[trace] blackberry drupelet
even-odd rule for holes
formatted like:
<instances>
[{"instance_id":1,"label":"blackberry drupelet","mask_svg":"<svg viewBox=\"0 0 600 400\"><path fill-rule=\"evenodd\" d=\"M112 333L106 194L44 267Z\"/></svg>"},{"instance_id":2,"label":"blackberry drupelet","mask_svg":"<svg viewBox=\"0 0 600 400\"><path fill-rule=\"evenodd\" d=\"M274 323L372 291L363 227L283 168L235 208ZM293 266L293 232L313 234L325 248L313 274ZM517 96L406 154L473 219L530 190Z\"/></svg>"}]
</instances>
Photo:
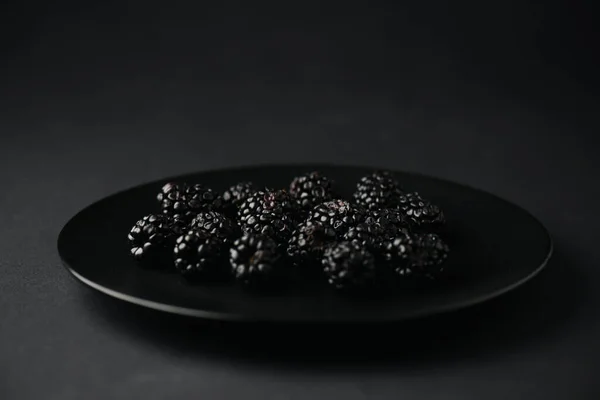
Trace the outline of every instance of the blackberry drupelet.
<instances>
[{"instance_id":1,"label":"blackberry drupelet","mask_svg":"<svg viewBox=\"0 0 600 400\"><path fill-rule=\"evenodd\" d=\"M159 202L163 213L170 217L189 220L196 213L203 211L220 210L222 206L222 198L209 188L201 184L190 185L183 183L167 183L161 190L157 196Z\"/></svg>"},{"instance_id":2,"label":"blackberry drupelet","mask_svg":"<svg viewBox=\"0 0 600 400\"><path fill-rule=\"evenodd\" d=\"M301 208L307 211L324 202L333 200L335 196L333 188L333 182L325 176L323 176L320 172L314 171L297 177L293 179L290 185L290 195L297 200Z\"/></svg>"},{"instance_id":3,"label":"blackberry drupelet","mask_svg":"<svg viewBox=\"0 0 600 400\"><path fill-rule=\"evenodd\" d=\"M269 236L280 244L286 243L294 229L295 221L283 212L288 207L293 207L285 202L285 195L279 196L273 192L259 191L248 197L240 206L238 213L238 222L244 232ZM280 196L283 200L280 203Z\"/></svg>"},{"instance_id":4,"label":"blackberry drupelet","mask_svg":"<svg viewBox=\"0 0 600 400\"><path fill-rule=\"evenodd\" d=\"M439 207L424 199L416 192L402 195L399 199L399 203L398 207L403 211L408 222L413 230L422 232L437 231L443 227L445 223L445 217L442 211Z\"/></svg>"},{"instance_id":5,"label":"blackberry drupelet","mask_svg":"<svg viewBox=\"0 0 600 400\"><path fill-rule=\"evenodd\" d=\"M268 237L262 235L246 234L235 240L230 250L229 259L232 273L236 280L247 286L261 286L270 285L278 282L282 279L283 266L280 248L275 241Z\"/></svg>"},{"instance_id":6,"label":"blackberry drupelet","mask_svg":"<svg viewBox=\"0 0 600 400\"><path fill-rule=\"evenodd\" d=\"M252 182L240 182L232 186L224 192L222 196L223 204L223 208L225 212L229 215L236 216L238 208L245 199L249 196L258 190Z\"/></svg>"},{"instance_id":7,"label":"blackberry drupelet","mask_svg":"<svg viewBox=\"0 0 600 400\"><path fill-rule=\"evenodd\" d=\"M411 260L411 265L414 270L419 272L420 275L432 278L438 277L437 276L444 271L444 263L448 257L450 250L447 244L436 234L424 234L416 237Z\"/></svg>"},{"instance_id":8,"label":"blackberry drupelet","mask_svg":"<svg viewBox=\"0 0 600 400\"><path fill-rule=\"evenodd\" d=\"M299 225L292 235L288 243L287 253L291 261L297 266L310 266L319 265L324 253L326 247L336 240L336 235L334 230L330 226L322 224L318 222L306 221Z\"/></svg>"},{"instance_id":9,"label":"blackberry drupelet","mask_svg":"<svg viewBox=\"0 0 600 400\"><path fill-rule=\"evenodd\" d=\"M156 215L152 214L144 217L133 226L128 235L130 247L130 251L135 260L145 266L158 267L162 267L169 265L170 253L175 239L181 232L181 226L179 221L174 221L162 215Z\"/></svg>"},{"instance_id":10,"label":"blackberry drupelet","mask_svg":"<svg viewBox=\"0 0 600 400\"><path fill-rule=\"evenodd\" d=\"M192 229L177 238L173 251L175 268L185 277L191 279L210 279L224 276L226 270L227 250L227 246L219 237L211 235L205 231L195 230Z\"/></svg>"},{"instance_id":11,"label":"blackberry drupelet","mask_svg":"<svg viewBox=\"0 0 600 400\"><path fill-rule=\"evenodd\" d=\"M334 229L338 238L341 238L348 230L364 220L365 216L365 212L361 209L355 207L345 200L333 200L316 206L310 213L308 220L314 222L318 222L324 225L327 225Z\"/></svg>"},{"instance_id":12,"label":"blackberry drupelet","mask_svg":"<svg viewBox=\"0 0 600 400\"><path fill-rule=\"evenodd\" d=\"M349 242L339 242L325 250L324 256L322 262L325 275L330 285L339 290L348 290L352 291L365 289L369 287L375 282L376 278L375 258L370 252L363 247Z\"/></svg>"},{"instance_id":13,"label":"blackberry drupelet","mask_svg":"<svg viewBox=\"0 0 600 400\"><path fill-rule=\"evenodd\" d=\"M191 228L202 231L215 236L225 241L232 241L238 235L238 228L235 223L221 213L214 211L199 212L190 224Z\"/></svg>"},{"instance_id":14,"label":"blackberry drupelet","mask_svg":"<svg viewBox=\"0 0 600 400\"><path fill-rule=\"evenodd\" d=\"M157 197L158 201L162 202L165 197L170 193L175 192L184 192L185 190L186 184L182 183L172 182L168 182L162 187Z\"/></svg>"},{"instance_id":15,"label":"blackberry drupelet","mask_svg":"<svg viewBox=\"0 0 600 400\"><path fill-rule=\"evenodd\" d=\"M358 183L356 190L353 196L354 202L360 206L368 210L375 210L383 208L395 208L398 204L398 198L402 193L402 189L399 183L395 179L390 172L384 171L376 171L370 175L362 177Z\"/></svg>"}]
</instances>

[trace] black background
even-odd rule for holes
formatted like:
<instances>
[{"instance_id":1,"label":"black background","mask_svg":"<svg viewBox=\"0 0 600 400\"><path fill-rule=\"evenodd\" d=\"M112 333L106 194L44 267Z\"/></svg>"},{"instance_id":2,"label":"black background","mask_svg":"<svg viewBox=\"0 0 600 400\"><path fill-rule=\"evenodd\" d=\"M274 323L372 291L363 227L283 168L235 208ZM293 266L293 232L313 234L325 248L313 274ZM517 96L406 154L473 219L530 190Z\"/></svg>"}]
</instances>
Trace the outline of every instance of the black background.
<instances>
[{"instance_id":1,"label":"black background","mask_svg":"<svg viewBox=\"0 0 600 400\"><path fill-rule=\"evenodd\" d=\"M551 1L541 6L530 1L316 2L218 2L120 2L5 2L0 8L0 178L3 186L0 195L0 397L8 399L151 398L183 397L263 399L267 398L546 399L594 399L600 395L594 375L600 365L597 278L599 260L596 243L599 166L594 134L598 131L594 19L588 4ZM525 207L545 223L555 239L556 254L547 271L521 289L485 306L408 326L372 328L369 334L352 335L356 328L314 330L307 336L284 328L213 326L159 315L116 303L80 287L61 266L55 247L57 233L73 214L97 199L139 183L191 171L237 165L290 161L367 164L426 173L482 188ZM274 336L285 345L273 345Z\"/></svg>"}]
</instances>

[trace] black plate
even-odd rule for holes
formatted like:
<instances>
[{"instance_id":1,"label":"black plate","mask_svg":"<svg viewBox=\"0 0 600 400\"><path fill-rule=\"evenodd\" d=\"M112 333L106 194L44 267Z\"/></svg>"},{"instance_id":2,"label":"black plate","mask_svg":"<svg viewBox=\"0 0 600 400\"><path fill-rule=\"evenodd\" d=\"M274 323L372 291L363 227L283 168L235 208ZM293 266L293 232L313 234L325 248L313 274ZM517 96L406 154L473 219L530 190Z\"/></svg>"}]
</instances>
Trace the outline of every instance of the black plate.
<instances>
[{"instance_id":1,"label":"black plate","mask_svg":"<svg viewBox=\"0 0 600 400\"><path fill-rule=\"evenodd\" d=\"M522 284L535 275L545 266L552 253L552 242L544 226L526 211L493 195L461 185L417 174L397 172L396 176L407 189L415 190L439 204L445 211L448 222L448 239L452 252L446 264L450 275L443 281L397 291L393 297L360 299L343 296L320 286L274 295L253 294L234 286L204 286L190 285L177 275L141 269L130 259L126 238L129 228L143 215L156 211L155 196L164 183L171 180L203 183L219 191L238 181L251 180L258 184L271 187L286 187L293 176L312 170L319 170L333 179L342 196L350 196L360 176L370 173L373 168L317 165L272 165L212 171L166 179L136 187L104 199L81 211L65 226L58 239L59 253L71 273L82 282L108 295L143 306L179 314L210 319L286 322L361 322L394 321L453 310L476 304L500 295Z\"/></svg>"}]
</instances>

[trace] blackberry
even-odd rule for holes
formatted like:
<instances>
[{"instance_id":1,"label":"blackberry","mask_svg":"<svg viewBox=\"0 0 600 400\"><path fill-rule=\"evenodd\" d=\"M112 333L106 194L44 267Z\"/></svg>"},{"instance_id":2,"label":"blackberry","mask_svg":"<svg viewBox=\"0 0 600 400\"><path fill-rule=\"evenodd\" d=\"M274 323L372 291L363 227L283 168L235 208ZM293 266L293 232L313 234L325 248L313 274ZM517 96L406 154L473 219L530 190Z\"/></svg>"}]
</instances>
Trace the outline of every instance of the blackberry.
<instances>
[{"instance_id":1,"label":"blackberry","mask_svg":"<svg viewBox=\"0 0 600 400\"><path fill-rule=\"evenodd\" d=\"M448 257L450 250L447 244L436 234L426 234L417 236L413 250L413 254L411 258L411 266L422 275L426 276L430 278L434 278L444 270L444 263Z\"/></svg>"},{"instance_id":2,"label":"blackberry","mask_svg":"<svg viewBox=\"0 0 600 400\"><path fill-rule=\"evenodd\" d=\"M365 221L375 224L379 228L381 236L385 239L391 239L401 234L406 234L409 232L410 228L409 224L402 210L396 209L388 209L387 208L369 212Z\"/></svg>"},{"instance_id":3,"label":"blackberry","mask_svg":"<svg viewBox=\"0 0 600 400\"><path fill-rule=\"evenodd\" d=\"M322 262L325 275L330 285L339 290L358 290L366 288L372 285L375 281L376 276L375 259L371 253L363 247L346 241L342 241L326 249L324 255Z\"/></svg>"},{"instance_id":4,"label":"blackberry","mask_svg":"<svg viewBox=\"0 0 600 400\"><path fill-rule=\"evenodd\" d=\"M193 279L198 278L212 278L222 276L225 270L224 268L227 257L227 247L219 237L211 235L205 231L195 230L190 230L177 238L173 251L175 268L185 277Z\"/></svg>"},{"instance_id":5,"label":"blackberry","mask_svg":"<svg viewBox=\"0 0 600 400\"><path fill-rule=\"evenodd\" d=\"M223 208L226 213L230 215L235 215L238 208L245 199L252 194L257 191L255 185L251 182L241 182L237 184L232 186L224 192L222 196L223 204Z\"/></svg>"},{"instance_id":6,"label":"blackberry","mask_svg":"<svg viewBox=\"0 0 600 400\"><path fill-rule=\"evenodd\" d=\"M383 247L383 257L387 265L400 277L411 277L415 272L411 261L413 256L414 246L415 245L413 235L408 234L397 237L391 240L387 241Z\"/></svg>"},{"instance_id":7,"label":"blackberry","mask_svg":"<svg viewBox=\"0 0 600 400\"><path fill-rule=\"evenodd\" d=\"M128 235L131 254L136 261L146 266L159 267L163 267L169 263L169 254L175 239L182 230L181 224L179 220L171 220L162 215L151 214L144 217L133 226Z\"/></svg>"},{"instance_id":8,"label":"blackberry","mask_svg":"<svg viewBox=\"0 0 600 400\"><path fill-rule=\"evenodd\" d=\"M305 266L318 265L323 256L324 251L327 246L336 240L336 235L334 230L329 226L317 222L307 221L299 225L292 235L288 243L287 254L296 266Z\"/></svg>"},{"instance_id":9,"label":"blackberry","mask_svg":"<svg viewBox=\"0 0 600 400\"><path fill-rule=\"evenodd\" d=\"M398 206L404 213L407 220L413 229L417 231L436 231L443 227L445 223L445 217L442 211L439 207L424 199L417 192L400 195Z\"/></svg>"},{"instance_id":10,"label":"blackberry","mask_svg":"<svg viewBox=\"0 0 600 400\"><path fill-rule=\"evenodd\" d=\"M326 225L334 229L338 238L341 238L347 231L350 227L355 226L364 219L365 215L364 211L353 206L348 202L344 200L334 200L320 204L313 208L308 218L309 221L316 222Z\"/></svg>"},{"instance_id":11,"label":"blackberry","mask_svg":"<svg viewBox=\"0 0 600 400\"><path fill-rule=\"evenodd\" d=\"M393 268L398 275L404 277L412 276L419 277L434 277L444 270L442 266L449 253L449 248L436 234L412 235L408 234L394 239L386 244L384 251L384 255L386 260Z\"/></svg>"},{"instance_id":12,"label":"blackberry","mask_svg":"<svg viewBox=\"0 0 600 400\"><path fill-rule=\"evenodd\" d=\"M299 203L293 198L292 198L288 192L284 190L266 190L261 200L263 210L265 210L277 214L284 214L293 220L297 221L299 218Z\"/></svg>"},{"instance_id":13,"label":"blackberry","mask_svg":"<svg viewBox=\"0 0 600 400\"><path fill-rule=\"evenodd\" d=\"M253 217L259 216L262 214L267 214L284 215L284 207L275 202L275 195L267 190L260 190L262 191L257 191L246 197L246 198L240 205L238 211L238 223L243 226L250 217L255 216Z\"/></svg>"},{"instance_id":14,"label":"blackberry","mask_svg":"<svg viewBox=\"0 0 600 400\"><path fill-rule=\"evenodd\" d=\"M286 208L293 207L286 203L286 195L273 192L258 191L245 199L238 211L238 221L243 231L249 233L267 235L281 244L286 243L294 229L295 221L291 219L285 212Z\"/></svg>"},{"instance_id":15,"label":"blackberry","mask_svg":"<svg viewBox=\"0 0 600 400\"><path fill-rule=\"evenodd\" d=\"M219 210L222 206L222 198L209 188L201 184L190 185L183 183L166 183L157 196L157 200L159 201L163 214L175 218L185 219L189 220L196 213L202 211Z\"/></svg>"},{"instance_id":16,"label":"blackberry","mask_svg":"<svg viewBox=\"0 0 600 400\"><path fill-rule=\"evenodd\" d=\"M229 259L232 273L238 281L247 286L260 286L269 285L279 281L282 276L283 267L280 249L276 242L270 238L262 235L246 234L235 240L230 250Z\"/></svg>"},{"instance_id":17,"label":"blackberry","mask_svg":"<svg viewBox=\"0 0 600 400\"><path fill-rule=\"evenodd\" d=\"M333 189L333 182L317 171L314 171L297 177L293 179L290 185L290 195L297 200L301 208L307 211L324 202L333 200L335 196Z\"/></svg>"},{"instance_id":18,"label":"blackberry","mask_svg":"<svg viewBox=\"0 0 600 400\"><path fill-rule=\"evenodd\" d=\"M289 240L294 228L294 222L286 216L268 212L264 212L256 216L250 215L245 221L242 226L242 231L246 233L258 234L267 236L273 239L279 244L285 244Z\"/></svg>"},{"instance_id":19,"label":"blackberry","mask_svg":"<svg viewBox=\"0 0 600 400\"><path fill-rule=\"evenodd\" d=\"M225 241L231 241L237 234L238 230L236 224L219 212L211 211L198 213L191 223L191 228L202 231L215 236Z\"/></svg>"},{"instance_id":20,"label":"blackberry","mask_svg":"<svg viewBox=\"0 0 600 400\"><path fill-rule=\"evenodd\" d=\"M369 210L377 210L383 208L395 208L398 204L398 198L402 193L402 189L400 185L395 179L390 172L384 171L377 171L369 175L362 177L358 183L353 198L355 203Z\"/></svg>"},{"instance_id":21,"label":"blackberry","mask_svg":"<svg viewBox=\"0 0 600 400\"><path fill-rule=\"evenodd\" d=\"M386 239L384 235L385 231L377 224L371 221L365 221L349 229L343 236L343 240L347 241L359 246L367 249L378 255L382 248Z\"/></svg>"},{"instance_id":22,"label":"blackberry","mask_svg":"<svg viewBox=\"0 0 600 400\"><path fill-rule=\"evenodd\" d=\"M258 191L248 196L244 199L239 206L237 216L239 225L243 226L250 217L259 215L263 213L262 200L260 200L264 197L265 193L264 191Z\"/></svg>"}]
</instances>

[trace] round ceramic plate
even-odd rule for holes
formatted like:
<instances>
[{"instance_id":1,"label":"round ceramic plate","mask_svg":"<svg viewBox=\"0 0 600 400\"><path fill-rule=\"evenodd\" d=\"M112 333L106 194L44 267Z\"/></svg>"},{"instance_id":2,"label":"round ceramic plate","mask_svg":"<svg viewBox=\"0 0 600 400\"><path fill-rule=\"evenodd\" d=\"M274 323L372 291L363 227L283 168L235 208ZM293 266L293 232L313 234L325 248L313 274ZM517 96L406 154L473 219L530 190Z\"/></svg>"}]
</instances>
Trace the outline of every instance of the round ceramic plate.
<instances>
[{"instance_id":1,"label":"round ceramic plate","mask_svg":"<svg viewBox=\"0 0 600 400\"><path fill-rule=\"evenodd\" d=\"M146 307L189 316L222 320L288 322L372 322L395 321L459 309L482 302L502 294L522 284L535 275L545 266L552 253L552 242L545 227L525 210L493 195L455 183L411 173L394 172L406 190L416 191L441 206L445 212L448 224L446 240L451 247L451 254L446 263L447 276L442 280L396 290L392 295L375 298L355 298L339 294L324 285L307 286L277 294L261 294L244 290L235 285L192 285L176 274L139 268L130 256L126 237L132 225L143 216L157 211L156 194L167 181L202 183L220 192L238 181L251 181L266 187L287 187L294 176L317 169L335 181L338 192L345 197L350 197L360 177L371 172L374 168L322 165L271 165L211 171L170 178L142 185L116 194L91 205L72 218L60 233L57 246L61 257L68 269L79 281L110 296Z\"/></svg>"}]
</instances>

